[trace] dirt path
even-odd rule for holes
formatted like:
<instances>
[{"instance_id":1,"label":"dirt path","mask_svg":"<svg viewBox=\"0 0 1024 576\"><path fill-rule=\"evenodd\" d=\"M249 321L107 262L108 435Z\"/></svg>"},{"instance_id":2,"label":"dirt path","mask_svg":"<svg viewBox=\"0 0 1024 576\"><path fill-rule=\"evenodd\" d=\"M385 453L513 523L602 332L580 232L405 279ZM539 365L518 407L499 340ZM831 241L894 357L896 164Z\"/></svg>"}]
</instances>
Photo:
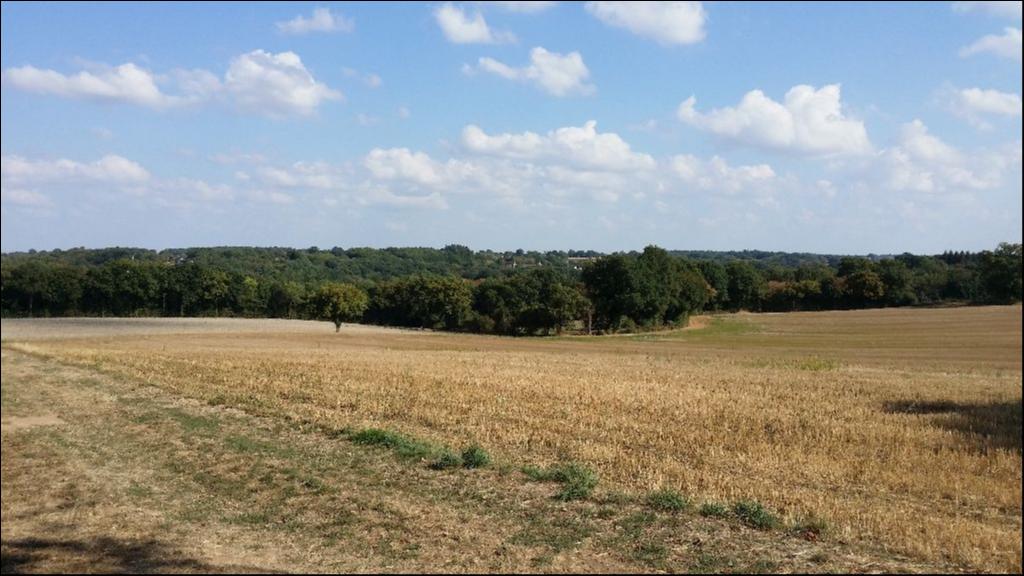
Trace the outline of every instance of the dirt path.
<instances>
[{"instance_id":1,"label":"dirt path","mask_svg":"<svg viewBox=\"0 0 1024 576\"><path fill-rule=\"evenodd\" d=\"M601 493L584 502L555 502L551 485L527 482L519 472L505 469L432 471L421 462L402 461L386 451L360 446L285 422L177 398L156 389L6 349L2 353L2 572L307 572L536 571L540 572L761 571L949 571L947 566L925 566L832 542L808 542L784 531L758 532L731 521L659 512L619 494Z\"/></svg>"}]
</instances>

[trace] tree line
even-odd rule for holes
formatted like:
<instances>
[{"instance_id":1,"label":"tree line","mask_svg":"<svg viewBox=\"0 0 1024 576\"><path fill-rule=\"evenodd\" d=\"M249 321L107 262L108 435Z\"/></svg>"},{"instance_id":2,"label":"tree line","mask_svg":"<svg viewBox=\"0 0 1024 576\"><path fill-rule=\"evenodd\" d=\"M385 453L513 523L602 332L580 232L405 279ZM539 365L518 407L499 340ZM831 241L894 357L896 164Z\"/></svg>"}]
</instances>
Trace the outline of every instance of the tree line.
<instances>
[{"instance_id":1,"label":"tree line","mask_svg":"<svg viewBox=\"0 0 1024 576\"><path fill-rule=\"evenodd\" d=\"M330 319L336 323L358 321L386 325L513 335L551 334L566 330L607 332L640 330L685 325L692 314L704 311L793 311L961 303L1008 303L1022 300L1022 244L1003 244L991 251L923 256L904 254L893 257L821 257L767 253L765 258L690 258L649 245L643 252L602 255L591 252L506 253L474 252L464 247L338 251L278 249L195 249L158 252L132 249L83 250L4 254L2 264L2 315L7 316L220 316Z\"/></svg>"}]
</instances>

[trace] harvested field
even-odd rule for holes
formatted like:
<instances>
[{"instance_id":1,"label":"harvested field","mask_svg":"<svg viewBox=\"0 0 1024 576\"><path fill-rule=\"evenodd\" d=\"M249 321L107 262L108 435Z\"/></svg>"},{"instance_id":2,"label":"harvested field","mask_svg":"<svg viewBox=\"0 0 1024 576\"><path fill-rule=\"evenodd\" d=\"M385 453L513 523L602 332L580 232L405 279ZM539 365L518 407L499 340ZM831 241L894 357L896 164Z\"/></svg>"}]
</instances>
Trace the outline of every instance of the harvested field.
<instances>
[{"instance_id":1,"label":"harvested field","mask_svg":"<svg viewBox=\"0 0 1024 576\"><path fill-rule=\"evenodd\" d=\"M507 466L580 462L598 472L601 491L637 495L661 488L676 490L697 503L758 500L792 527L816 518L829 526L825 540L863 552L865 561L843 569L869 569L879 558L908 557L921 568L1011 571L1021 570L1021 307L941 308L712 317L703 329L629 336L519 339L349 327L336 334L329 324L273 321L170 320L2 322L6 373L10 355L98 372L117 381L147 383L168 394L326 431L380 427L455 447L477 442Z\"/></svg>"}]
</instances>

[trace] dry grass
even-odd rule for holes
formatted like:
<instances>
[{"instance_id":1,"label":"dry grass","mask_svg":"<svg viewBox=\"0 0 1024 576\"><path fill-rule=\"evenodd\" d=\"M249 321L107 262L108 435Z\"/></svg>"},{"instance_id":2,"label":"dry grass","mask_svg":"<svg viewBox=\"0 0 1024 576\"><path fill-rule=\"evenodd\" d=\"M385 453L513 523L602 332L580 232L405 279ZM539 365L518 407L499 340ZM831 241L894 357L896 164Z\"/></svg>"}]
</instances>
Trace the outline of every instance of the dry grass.
<instances>
[{"instance_id":1,"label":"dry grass","mask_svg":"<svg viewBox=\"0 0 1024 576\"><path fill-rule=\"evenodd\" d=\"M478 442L503 461L546 463L577 460L599 471L603 486L639 493L655 488L672 488L698 501L760 500L790 523L811 516L828 520L832 538L864 543L931 561L948 560L967 569L1021 571L1021 307L928 310L896 310L745 316L716 319L707 329L630 338L515 339L363 329L337 335L306 330L65 339L18 343L4 322L5 347L95 366L110 373L137 378L183 395L329 427L379 426L454 445Z\"/></svg>"}]
</instances>

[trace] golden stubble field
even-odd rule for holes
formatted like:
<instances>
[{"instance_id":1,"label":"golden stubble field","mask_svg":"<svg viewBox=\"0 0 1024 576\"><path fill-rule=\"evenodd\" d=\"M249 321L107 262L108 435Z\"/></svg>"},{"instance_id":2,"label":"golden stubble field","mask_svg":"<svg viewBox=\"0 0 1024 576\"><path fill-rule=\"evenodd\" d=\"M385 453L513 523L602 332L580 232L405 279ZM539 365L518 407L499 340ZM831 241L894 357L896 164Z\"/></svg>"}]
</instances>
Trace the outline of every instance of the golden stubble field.
<instances>
[{"instance_id":1,"label":"golden stubble field","mask_svg":"<svg viewBox=\"0 0 1024 576\"><path fill-rule=\"evenodd\" d=\"M714 317L704 329L626 337L518 339L351 327L336 335L328 324L256 322L159 333L129 323L4 322L4 345L144 381L186 396L333 428L379 426L455 446L477 441L504 462L519 464L577 460L597 470L603 488L638 493L658 487L672 487L699 501L756 498L792 522L812 515L829 521L831 537L929 560L949 560L971 570L1021 571L1021 307L858 311Z\"/></svg>"}]
</instances>

